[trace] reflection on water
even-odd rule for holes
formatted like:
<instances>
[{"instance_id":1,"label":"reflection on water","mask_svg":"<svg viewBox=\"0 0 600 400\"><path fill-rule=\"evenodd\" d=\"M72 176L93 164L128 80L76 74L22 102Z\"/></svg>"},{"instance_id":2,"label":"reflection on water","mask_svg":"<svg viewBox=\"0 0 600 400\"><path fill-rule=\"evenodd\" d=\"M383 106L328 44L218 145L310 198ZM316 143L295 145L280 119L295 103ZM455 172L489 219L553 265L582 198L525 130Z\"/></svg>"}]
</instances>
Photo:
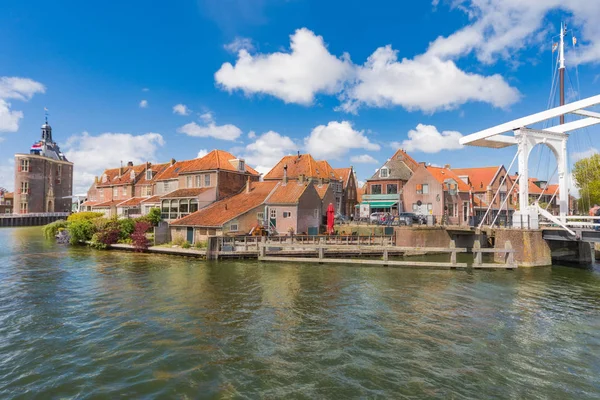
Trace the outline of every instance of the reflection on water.
<instances>
[{"instance_id":1,"label":"reflection on water","mask_svg":"<svg viewBox=\"0 0 600 400\"><path fill-rule=\"evenodd\" d=\"M62 247L43 240L39 228L0 229L0 356L0 398L172 397L177 398L352 398L562 398L591 399L600 397L600 272L562 267L512 271L429 271L371 267L261 264L254 262L204 262L192 259L96 251L85 248Z\"/></svg>"}]
</instances>

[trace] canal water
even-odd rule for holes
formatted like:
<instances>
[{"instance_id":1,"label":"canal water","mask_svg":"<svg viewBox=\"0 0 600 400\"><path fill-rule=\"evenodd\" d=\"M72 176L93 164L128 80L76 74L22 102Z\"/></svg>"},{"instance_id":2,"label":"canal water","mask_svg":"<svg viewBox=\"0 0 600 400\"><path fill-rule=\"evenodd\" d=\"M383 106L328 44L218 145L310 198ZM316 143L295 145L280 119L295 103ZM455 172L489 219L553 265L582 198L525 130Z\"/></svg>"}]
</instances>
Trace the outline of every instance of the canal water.
<instances>
[{"instance_id":1,"label":"canal water","mask_svg":"<svg viewBox=\"0 0 600 400\"><path fill-rule=\"evenodd\" d=\"M512 271L425 271L374 267L264 264L252 261L208 262L184 258L114 252L60 246L42 239L40 228L0 229L0 399L133 398L296 398L585 399L600 398L600 270L560 267Z\"/></svg>"}]
</instances>

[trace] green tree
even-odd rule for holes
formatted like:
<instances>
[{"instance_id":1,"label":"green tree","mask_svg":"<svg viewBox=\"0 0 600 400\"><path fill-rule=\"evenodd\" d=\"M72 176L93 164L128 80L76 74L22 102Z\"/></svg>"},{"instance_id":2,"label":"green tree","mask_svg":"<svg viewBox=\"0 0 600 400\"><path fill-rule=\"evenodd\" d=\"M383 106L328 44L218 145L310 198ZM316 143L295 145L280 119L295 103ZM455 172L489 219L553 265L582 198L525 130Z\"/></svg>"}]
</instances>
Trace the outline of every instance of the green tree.
<instances>
[{"instance_id":1,"label":"green tree","mask_svg":"<svg viewBox=\"0 0 600 400\"><path fill-rule=\"evenodd\" d=\"M595 154L590 157L582 159L576 162L572 171L574 182L579 188L580 198L579 202L580 210L583 211L595 204L600 204L600 154Z\"/></svg>"}]
</instances>

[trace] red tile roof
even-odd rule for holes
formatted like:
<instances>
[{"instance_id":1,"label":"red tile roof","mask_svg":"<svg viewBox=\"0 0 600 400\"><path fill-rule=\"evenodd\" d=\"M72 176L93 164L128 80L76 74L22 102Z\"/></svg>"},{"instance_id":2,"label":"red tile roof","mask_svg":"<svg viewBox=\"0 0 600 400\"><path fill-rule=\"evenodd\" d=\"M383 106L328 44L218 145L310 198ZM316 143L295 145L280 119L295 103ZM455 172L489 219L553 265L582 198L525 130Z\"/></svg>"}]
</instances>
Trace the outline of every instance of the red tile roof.
<instances>
[{"instance_id":1,"label":"red tile roof","mask_svg":"<svg viewBox=\"0 0 600 400\"><path fill-rule=\"evenodd\" d=\"M469 192L470 188L465 182L456 175L456 173L449 169L437 167L427 166L426 169L439 183L444 184L445 180L451 179L457 182L458 187L458 191L463 192ZM448 190L448 186L446 183L444 186L444 190Z\"/></svg>"},{"instance_id":2,"label":"red tile roof","mask_svg":"<svg viewBox=\"0 0 600 400\"><path fill-rule=\"evenodd\" d=\"M80 205L83 206L93 206L97 204L99 202L95 201L89 201L89 200L84 202Z\"/></svg>"},{"instance_id":3,"label":"red tile roof","mask_svg":"<svg viewBox=\"0 0 600 400\"><path fill-rule=\"evenodd\" d=\"M109 208L117 205L123 201L124 200L112 200L104 202L91 206L94 208Z\"/></svg>"},{"instance_id":4,"label":"red tile roof","mask_svg":"<svg viewBox=\"0 0 600 400\"><path fill-rule=\"evenodd\" d=\"M230 162L238 158L226 151L216 149L210 152L203 157L192 160L184 167L180 173L188 173L215 170L222 170L238 172L240 171ZM257 176L260 174L257 171L245 164L245 172Z\"/></svg>"},{"instance_id":5,"label":"red tile roof","mask_svg":"<svg viewBox=\"0 0 600 400\"><path fill-rule=\"evenodd\" d=\"M176 179L179 175L179 173L189 166L195 160L187 160L185 161L179 161L174 163L166 168L154 178L156 181Z\"/></svg>"},{"instance_id":6,"label":"red tile roof","mask_svg":"<svg viewBox=\"0 0 600 400\"><path fill-rule=\"evenodd\" d=\"M202 209L183 218L174 221L169 225L183 226L222 227L226 222L230 221L263 204L273 189L277 184L277 182L252 182L250 188L250 194L245 189L240 193L233 196L216 202Z\"/></svg>"},{"instance_id":7,"label":"red tile roof","mask_svg":"<svg viewBox=\"0 0 600 400\"><path fill-rule=\"evenodd\" d=\"M329 184L325 184L321 185L316 185L315 188L321 199L322 200L327 192L330 186Z\"/></svg>"},{"instance_id":8,"label":"red tile roof","mask_svg":"<svg viewBox=\"0 0 600 400\"><path fill-rule=\"evenodd\" d=\"M156 195L151 197L143 199L142 202L143 203L160 203L160 196Z\"/></svg>"},{"instance_id":9,"label":"red tile roof","mask_svg":"<svg viewBox=\"0 0 600 400\"><path fill-rule=\"evenodd\" d=\"M334 171L339 180L341 180L343 184L343 186L344 190L347 186L352 172L352 168L336 168L338 169L334 169Z\"/></svg>"},{"instance_id":10,"label":"red tile roof","mask_svg":"<svg viewBox=\"0 0 600 400\"><path fill-rule=\"evenodd\" d=\"M157 176L170 166L170 163L163 163L161 164L152 164L150 165L150 169L152 172L152 179L148 180L146 177L147 166L145 167L143 172L136 184L141 185L146 185L154 183L155 180Z\"/></svg>"},{"instance_id":11,"label":"red tile roof","mask_svg":"<svg viewBox=\"0 0 600 400\"><path fill-rule=\"evenodd\" d=\"M205 188L190 188L178 189L169 193L165 195L161 196L161 199L178 198L188 198L195 197L209 190L214 189L207 187Z\"/></svg>"},{"instance_id":12,"label":"red tile roof","mask_svg":"<svg viewBox=\"0 0 600 400\"><path fill-rule=\"evenodd\" d=\"M145 198L139 197L133 197L118 204L117 206L120 207L134 207L139 206L144 199Z\"/></svg>"},{"instance_id":13,"label":"red tile roof","mask_svg":"<svg viewBox=\"0 0 600 400\"><path fill-rule=\"evenodd\" d=\"M321 178L326 179L332 179L327 174L329 170L325 164L320 164L309 154L302 154L300 155L292 155L283 157L264 177L265 180L279 180L283 179L284 166L287 165L287 177L290 179L297 179L300 175L304 175L307 178L312 178L317 179Z\"/></svg>"},{"instance_id":14,"label":"red tile roof","mask_svg":"<svg viewBox=\"0 0 600 400\"><path fill-rule=\"evenodd\" d=\"M468 176L470 184L474 192L487 191L487 187L491 185L493 180L501 166L493 166L491 167L469 168L453 168L452 171L458 176Z\"/></svg>"},{"instance_id":15,"label":"red tile roof","mask_svg":"<svg viewBox=\"0 0 600 400\"><path fill-rule=\"evenodd\" d=\"M305 181L302 185L294 181L292 182L288 182L285 186L280 182L273 192L269 197L267 201L268 204L298 204L299 199L302 195L307 189L309 185L314 185L311 183Z\"/></svg>"},{"instance_id":16,"label":"red tile roof","mask_svg":"<svg viewBox=\"0 0 600 400\"><path fill-rule=\"evenodd\" d=\"M326 160L321 160L316 162L319 166L320 170L324 171L328 178L329 179L336 180L340 180L339 176L332 167Z\"/></svg>"}]
</instances>

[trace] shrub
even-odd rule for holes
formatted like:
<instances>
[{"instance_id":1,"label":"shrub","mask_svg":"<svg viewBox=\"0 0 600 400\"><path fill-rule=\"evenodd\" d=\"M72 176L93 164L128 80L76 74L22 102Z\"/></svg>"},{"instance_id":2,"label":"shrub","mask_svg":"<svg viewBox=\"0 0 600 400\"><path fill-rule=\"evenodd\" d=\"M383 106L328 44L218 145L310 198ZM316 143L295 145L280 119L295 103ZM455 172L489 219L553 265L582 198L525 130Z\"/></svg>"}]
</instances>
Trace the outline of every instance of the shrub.
<instances>
[{"instance_id":1,"label":"shrub","mask_svg":"<svg viewBox=\"0 0 600 400\"><path fill-rule=\"evenodd\" d=\"M91 240L95 232L96 234L96 228L94 224L89 220L81 219L83 220L74 221L69 224L67 228L70 236L70 244L77 244Z\"/></svg>"},{"instance_id":2,"label":"shrub","mask_svg":"<svg viewBox=\"0 0 600 400\"><path fill-rule=\"evenodd\" d=\"M186 240L181 246L182 248L187 249L191 248L191 243Z\"/></svg>"},{"instance_id":3,"label":"shrub","mask_svg":"<svg viewBox=\"0 0 600 400\"><path fill-rule=\"evenodd\" d=\"M106 224L103 229L97 232L93 235L93 239L91 245L97 248L106 248L110 245L117 243L119 239L121 233L119 223L116 219L112 219Z\"/></svg>"},{"instance_id":4,"label":"shrub","mask_svg":"<svg viewBox=\"0 0 600 400\"><path fill-rule=\"evenodd\" d=\"M161 213L161 209L157 207L153 207L155 208L151 208L149 212L145 217L147 217L149 222L153 225L151 226L157 226L160 222L162 220Z\"/></svg>"},{"instance_id":5,"label":"shrub","mask_svg":"<svg viewBox=\"0 0 600 400\"><path fill-rule=\"evenodd\" d=\"M119 240L125 240L130 239L131 235L134 231L135 229L136 223L137 222L132 219L121 219L117 222L119 229L120 233L119 234Z\"/></svg>"},{"instance_id":6,"label":"shrub","mask_svg":"<svg viewBox=\"0 0 600 400\"><path fill-rule=\"evenodd\" d=\"M134 231L131 235L131 239L133 243L134 247L136 251L142 252L148 249L148 240L146 236L146 232L151 228L150 224L146 222L137 222L135 225Z\"/></svg>"},{"instance_id":7,"label":"shrub","mask_svg":"<svg viewBox=\"0 0 600 400\"><path fill-rule=\"evenodd\" d=\"M98 218L103 217L104 213L94 212L79 212L77 213L72 214L68 217L67 221L72 222L84 220L92 220Z\"/></svg>"},{"instance_id":8,"label":"shrub","mask_svg":"<svg viewBox=\"0 0 600 400\"><path fill-rule=\"evenodd\" d=\"M194 245L196 248L201 249L207 248L207 241L197 241Z\"/></svg>"},{"instance_id":9,"label":"shrub","mask_svg":"<svg viewBox=\"0 0 600 400\"><path fill-rule=\"evenodd\" d=\"M172 241L172 243L173 245L182 246L186 241L185 237L183 236L184 235L179 234L175 235Z\"/></svg>"},{"instance_id":10,"label":"shrub","mask_svg":"<svg viewBox=\"0 0 600 400\"><path fill-rule=\"evenodd\" d=\"M58 220L56 221L46 225L42 228L44 236L47 239L54 239L58 232L62 229L67 228L69 224L67 221L63 220Z\"/></svg>"}]
</instances>

